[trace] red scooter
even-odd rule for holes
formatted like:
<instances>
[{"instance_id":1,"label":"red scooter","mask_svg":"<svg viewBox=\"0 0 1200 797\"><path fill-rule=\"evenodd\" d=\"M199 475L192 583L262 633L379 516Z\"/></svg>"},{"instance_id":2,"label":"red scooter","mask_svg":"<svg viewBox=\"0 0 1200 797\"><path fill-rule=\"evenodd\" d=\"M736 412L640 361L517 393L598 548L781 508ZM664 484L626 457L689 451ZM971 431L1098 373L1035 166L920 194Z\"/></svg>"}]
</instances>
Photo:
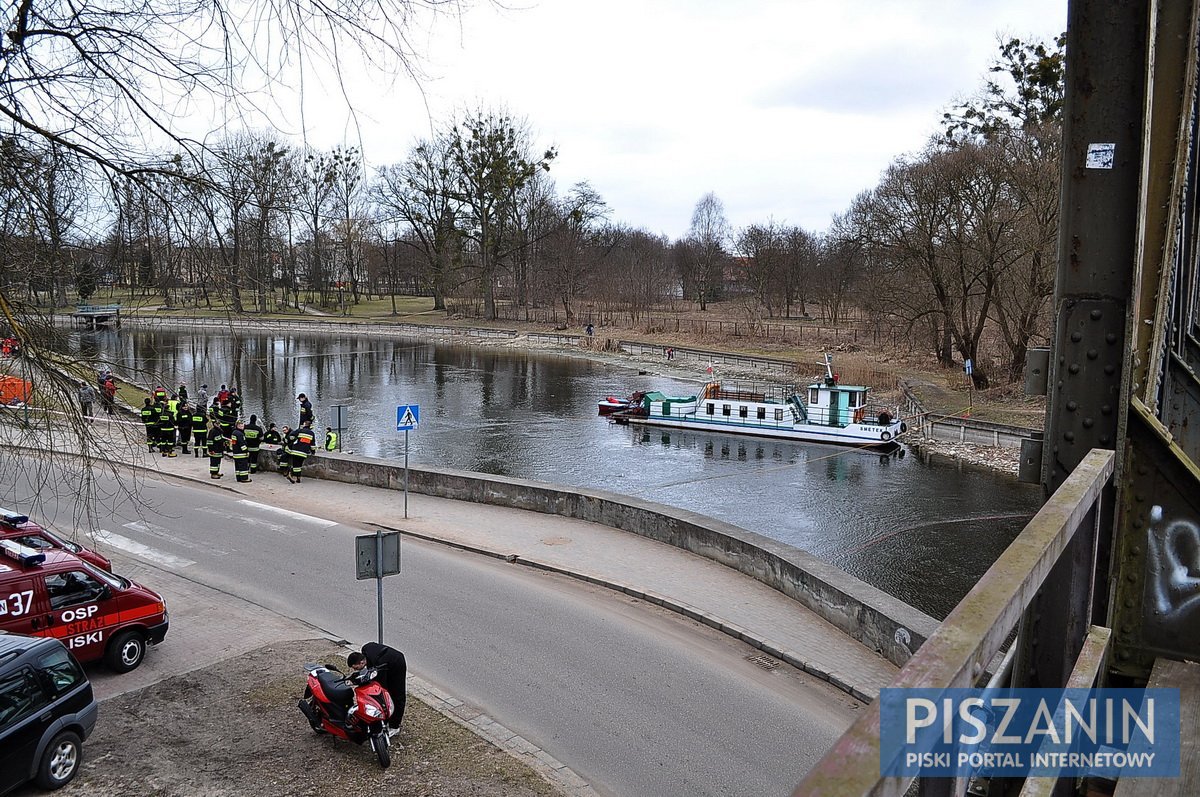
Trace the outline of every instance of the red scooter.
<instances>
[{"instance_id":1,"label":"red scooter","mask_svg":"<svg viewBox=\"0 0 1200 797\"><path fill-rule=\"evenodd\" d=\"M390 694L377 682L379 668L369 666L345 676L332 665L305 664L307 683L303 699L298 701L298 706L316 733L332 735L360 745L369 740L382 768L390 767L390 755L387 722L395 709Z\"/></svg>"}]
</instances>

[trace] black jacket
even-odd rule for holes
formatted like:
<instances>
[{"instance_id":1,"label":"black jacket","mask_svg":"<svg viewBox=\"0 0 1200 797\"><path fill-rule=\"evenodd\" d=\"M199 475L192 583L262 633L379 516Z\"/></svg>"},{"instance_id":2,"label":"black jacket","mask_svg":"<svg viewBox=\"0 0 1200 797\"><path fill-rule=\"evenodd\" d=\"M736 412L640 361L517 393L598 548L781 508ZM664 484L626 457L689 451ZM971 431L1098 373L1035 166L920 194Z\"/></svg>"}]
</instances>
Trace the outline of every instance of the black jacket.
<instances>
[{"instance_id":1,"label":"black jacket","mask_svg":"<svg viewBox=\"0 0 1200 797\"><path fill-rule=\"evenodd\" d=\"M370 666L386 665L380 672L379 683L388 689L393 683L403 690L407 669L405 657L403 653L386 645L374 642L363 645L362 651Z\"/></svg>"}]
</instances>

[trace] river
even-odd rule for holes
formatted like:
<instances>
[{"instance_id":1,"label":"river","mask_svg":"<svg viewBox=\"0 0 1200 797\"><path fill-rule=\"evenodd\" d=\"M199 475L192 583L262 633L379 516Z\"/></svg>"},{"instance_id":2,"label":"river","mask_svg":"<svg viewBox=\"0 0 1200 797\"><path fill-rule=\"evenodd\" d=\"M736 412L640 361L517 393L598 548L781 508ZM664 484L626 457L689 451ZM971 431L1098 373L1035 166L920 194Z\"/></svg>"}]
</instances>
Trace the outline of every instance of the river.
<instances>
[{"instance_id":1,"label":"river","mask_svg":"<svg viewBox=\"0 0 1200 797\"><path fill-rule=\"evenodd\" d=\"M372 457L402 458L406 435L394 431L398 405L420 405L420 426L408 435L410 462L608 490L706 514L803 549L938 618L943 618L1022 528L1041 503L1040 489L1008 476L946 460L924 461L914 454L885 456L836 447L614 425L597 416L597 399L643 388L690 395L700 382L639 375L637 371L563 354L437 343L401 338L257 333L239 336L129 329L68 333L71 352L147 383L156 374L165 386L208 384L212 396L222 383L238 386L246 401L244 412L281 425L297 422L297 394L304 391L316 406L318 435L322 436L333 405L347 406L350 426L342 434L342 448Z\"/></svg>"}]
</instances>

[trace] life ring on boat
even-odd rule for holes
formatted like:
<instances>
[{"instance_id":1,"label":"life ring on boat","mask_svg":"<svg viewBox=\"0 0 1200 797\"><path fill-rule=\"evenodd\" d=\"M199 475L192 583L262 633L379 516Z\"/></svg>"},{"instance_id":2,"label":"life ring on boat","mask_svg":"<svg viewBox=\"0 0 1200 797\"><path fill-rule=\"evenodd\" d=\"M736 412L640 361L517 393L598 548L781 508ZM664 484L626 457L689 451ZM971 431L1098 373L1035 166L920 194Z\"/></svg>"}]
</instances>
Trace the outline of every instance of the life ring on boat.
<instances>
[{"instance_id":1,"label":"life ring on boat","mask_svg":"<svg viewBox=\"0 0 1200 797\"><path fill-rule=\"evenodd\" d=\"M906 433L908 428L905 422L901 422L900 427L899 426L901 434L902 433Z\"/></svg>"},{"instance_id":2,"label":"life ring on boat","mask_svg":"<svg viewBox=\"0 0 1200 797\"><path fill-rule=\"evenodd\" d=\"M881 434L881 440L885 442L890 440L892 436L890 432L884 430Z\"/></svg>"}]
</instances>

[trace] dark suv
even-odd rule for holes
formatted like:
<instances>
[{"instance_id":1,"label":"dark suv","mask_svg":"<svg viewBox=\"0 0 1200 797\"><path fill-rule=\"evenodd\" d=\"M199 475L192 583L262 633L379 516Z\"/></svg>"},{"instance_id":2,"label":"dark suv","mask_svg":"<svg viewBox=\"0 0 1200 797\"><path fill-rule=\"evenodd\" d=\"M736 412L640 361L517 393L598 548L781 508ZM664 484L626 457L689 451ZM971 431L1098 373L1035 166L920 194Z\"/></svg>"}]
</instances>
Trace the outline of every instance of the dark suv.
<instances>
[{"instance_id":1,"label":"dark suv","mask_svg":"<svg viewBox=\"0 0 1200 797\"><path fill-rule=\"evenodd\" d=\"M57 639L22 636L0 632L0 795L30 780L47 790L65 786L77 774L82 760L82 742L91 732L97 719L97 706L90 683L78 662Z\"/></svg>"}]
</instances>

